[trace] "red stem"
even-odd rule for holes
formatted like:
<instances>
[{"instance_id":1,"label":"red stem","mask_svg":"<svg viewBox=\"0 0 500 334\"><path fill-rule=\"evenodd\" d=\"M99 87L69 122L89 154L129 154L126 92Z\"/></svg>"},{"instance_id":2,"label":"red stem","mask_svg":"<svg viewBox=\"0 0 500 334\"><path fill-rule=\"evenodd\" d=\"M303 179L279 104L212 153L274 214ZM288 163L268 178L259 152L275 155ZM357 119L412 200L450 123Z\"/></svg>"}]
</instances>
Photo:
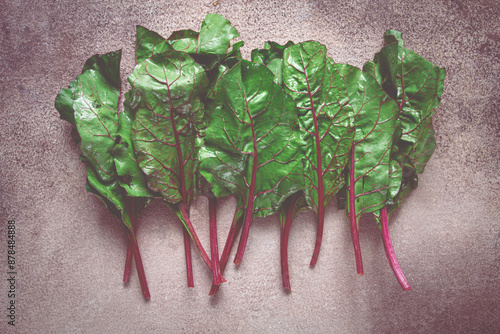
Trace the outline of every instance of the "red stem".
<instances>
[{"instance_id":1,"label":"red stem","mask_svg":"<svg viewBox=\"0 0 500 334\"><path fill-rule=\"evenodd\" d=\"M237 252L235 256L234 262L237 266L241 263L244 253L248 239L250 226L251 224L253 213L253 205L254 201L252 197L249 201L245 210L244 220L244 224L242 232L238 246ZM253 181L252 184L253 186Z\"/></svg>"},{"instance_id":2,"label":"red stem","mask_svg":"<svg viewBox=\"0 0 500 334\"><path fill-rule=\"evenodd\" d=\"M316 153L317 161L317 166L315 167L317 175L318 187L318 212L317 210L318 225L315 246L310 264L311 268L315 266L317 262L321 246L324 224L324 213L325 209L324 204L324 193L323 176L322 163L321 158L322 158L320 146L319 128L318 126L317 117L314 106L312 96L309 89L309 82L307 81L313 118L315 130ZM306 77L307 80L307 74Z\"/></svg>"},{"instance_id":3,"label":"red stem","mask_svg":"<svg viewBox=\"0 0 500 334\"><path fill-rule=\"evenodd\" d=\"M145 299L150 299L150 294L140 253L135 233L136 211L135 204L136 206L135 199L136 198L130 197L127 203L128 211L130 222L130 229L127 229L127 233L129 238L129 243L128 243L126 259L123 281L125 283L129 281L131 268L132 264L132 256L134 257L136 265L136 269L138 274L141 288L143 295Z\"/></svg>"},{"instance_id":4,"label":"red stem","mask_svg":"<svg viewBox=\"0 0 500 334\"><path fill-rule=\"evenodd\" d=\"M385 252L390 265L399 283L405 292L411 290L411 286L404 275L399 265L393 248L388 229L388 221L387 208L385 205L381 210L381 228L382 236L384 244Z\"/></svg>"},{"instance_id":5,"label":"red stem","mask_svg":"<svg viewBox=\"0 0 500 334\"><path fill-rule=\"evenodd\" d=\"M250 124L252 132L253 146L254 150L252 154L253 159L252 174L251 184L250 185L248 199L246 202L246 206L245 213L244 217L245 221L238 248L235 258L234 263L238 265L241 263L244 253L249 235L249 231L251 223L253 216L253 209L255 197L255 186L257 174L257 167L258 169L257 161L258 157L257 152L257 141L254 127L253 123L253 119L249 111L248 105L248 101L246 101L247 105L247 112L250 119Z\"/></svg>"},{"instance_id":6,"label":"red stem","mask_svg":"<svg viewBox=\"0 0 500 334\"><path fill-rule=\"evenodd\" d=\"M208 199L209 203L209 215L210 237L210 241L212 264L213 280L213 284L218 285L226 281L221 274L220 266L218 249L217 230L216 211L217 201L215 197L210 196Z\"/></svg>"},{"instance_id":7,"label":"red stem","mask_svg":"<svg viewBox=\"0 0 500 334\"><path fill-rule=\"evenodd\" d=\"M178 205L180 209L184 219L184 223L186 224L187 229L191 236L198 250L204 261L209 268L211 270L212 270L212 266L211 261L203 247L197 235L191 222L185 206L183 203L181 203Z\"/></svg>"},{"instance_id":8,"label":"red stem","mask_svg":"<svg viewBox=\"0 0 500 334\"><path fill-rule=\"evenodd\" d=\"M127 251L125 267L124 271L123 282L126 283L129 281L131 268L132 264L133 250L133 246L129 239L127 250ZM136 218L135 211L135 198L131 197L129 197L127 202L128 206L129 216L132 232L136 233L135 232L135 222Z\"/></svg>"},{"instance_id":9,"label":"red stem","mask_svg":"<svg viewBox=\"0 0 500 334\"><path fill-rule=\"evenodd\" d=\"M359 238L359 234L357 224L357 220L355 208L355 180L354 176L355 170L355 145L352 146L351 153L350 170L349 177L350 175L349 190L349 214L351 229L351 234L355 253L357 273L360 275L364 275L362 260Z\"/></svg>"},{"instance_id":10,"label":"red stem","mask_svg":"<svg viewBox=\"0 0 500 334\"><path fill-rule=\"evenodd\" d=\"M126 283L129 281L130 274L132 262L133 252L133 246L129 239L127 250L127 251L125 267L123 279L123 282Z\"/></svg>"},{"instance_id":11,"label":"red stem","mask_svg":"<svg viewBox=\"0 0 500 334\"><path fill-rule=\"evenodd\" d=\"M191 223L188 215L186 211L186 207L188 204L188 193L185 182L185 170L184 172L185 162L182 153L180 136L176 126L174 111L175 109L172 103L171 91L170 90L170 86L167 82L168 94L170 109L171 126L174 134L179 171L180 190L182 197L182 202L180 205L188 231L184 230L184 241L186 261L188 287L194 287L192 268L191 253L189 235L190 234L194 241L197 248L210 269L211 269L210 259L208 257L199 240Z\"/></svg>"},{"instance_id":12,"label":"red stem","mask_svg":"<svg viewBox=\"0 0 500 334\"><path fill-rule=\"evenodd\" d=\"M187 286L190 287L194 287L194 282L192 266L192 257L191 252L190 237L188 232L184 227L183 231L184 241L185 256L186 260L187 282Z\"/></svg>"},{"instance_id":13,"label":"red stem","mask_svg":"<svg viewBox=\"0 0 500 334\"><path fill-rule=\"evenodd\" d=\"M140 254L138 245L137 240L133 231L129 230L129 239L132 244L133 251L135 263L136 263L136 268L139 278L141 288L143 295L145 299L150 299L150 294L146 279L145 273L142 261Z\"/></svg>"},{"instance_id":14,"label":"red stem","mask_svg":"<svg viewBox=\"0 0 500 334\"><path fill-rule=\"evenodd\" d=\"M223 274L226 266L228 262L231 251L234 244L235 237L238 232L240 226L241 226L242 219L236 220L236 214L240 208L236 208L235 214L235 218L234 218L229 231L224 248L220 261L220 269L221 275ZM215 294L218 290L220 285L212 284L211 291L210 289L209 295Z\"/></svg>"},{"instance_id":15,"label":"red stem","mask_svg":"<svg viewBox=\"0 0 500 334\"><path fill-rule=\"evenodd\" d=\"M297 192L290 197L290 199L288 202L288 206L284 225L281 228L280 248L281 256L281 263L282 281L283 287L287 290L291 291L291 288L289 276L288 255L288 246L289 234L292 221L294 208L298 196Z\"/></svg>"}]
</instances>

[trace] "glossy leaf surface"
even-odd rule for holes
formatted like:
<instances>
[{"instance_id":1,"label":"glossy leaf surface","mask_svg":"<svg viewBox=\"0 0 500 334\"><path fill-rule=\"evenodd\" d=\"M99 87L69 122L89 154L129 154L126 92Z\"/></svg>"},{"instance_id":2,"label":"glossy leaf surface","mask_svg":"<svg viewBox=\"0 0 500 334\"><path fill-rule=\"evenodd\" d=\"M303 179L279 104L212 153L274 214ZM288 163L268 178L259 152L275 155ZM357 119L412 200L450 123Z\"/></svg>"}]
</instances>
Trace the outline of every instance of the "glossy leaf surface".
<instances>
[{"instance_id":1,"label":"glossy leaf surface","mask_svg":"<svg viewBox=\"0 0 500 334\"><path fill-rule=\"evenodd\" d=\"M412 133L418 126L433 115L434 109L438 107L443 90L443 84L446 73L444 69L433 64L414 52L403 47L403 42L401 33L395 30L389 30L384 34L385 45L380 52L376 54L373 62L369 62L364 65L363 70L375 76L384 89L398 104L400 108L400 113L399 117L402 125L402 135L401 139L408 142L415 143L416 138Z\"/></svg>"},{"instance_id":2,"label":"glossy leaf surface","mask_svg":"<svg viewBox=\"0 0 500 334\"><path fill-rule=\"evenodd\" d=\"M129 257L134 256L142 291L144 298L149 299L150 295L136 237L134 231L134 224L140 211L146 206L149 201L147 197L152 195L145 185L144 176L138 167L130 140L130 120L128 111L118 114L118 102L120 98L120 76L119 71L121 52L117 51L104 55L96 55L90 58L85 64L82 72L70 85L68 89L63 89L56 99L56 108L61 112L61 117L76 126L82 154L82 160L86 163L87 177L86 189L100 198L111 212L120 219L127 228L130 241L124 280L128 280L128 275L131 261ZM129 196L140 196L137 199Z\"/></svg>"},{"instance_id":3,"label":"glossy leaf surface","mask_svg":"<svg viewBox=\"0 0 500 334\"><path fill-rule=\"evenodd\" d=\"M116 208L107 207L113 212L130 228L130 220L127 213L126 196L147 197L152 196L145 183L144 175L138 166L133 148L130 141L130 131L131 123L129 110L118 114L118 103L120 92L120 84L119 69L121 53L115 52L100 56L96 54L86 62L82 74L71 84L69 89L61 91L56 101L56 106L64 105L63 110L67 111L72 110L81 142L82 158L87 165L88 181L93 193L97 194L113 204ZM116 209L120 211L121 215L117 214Z\"/></svg>"},{"instance_id":4,"label":"glossy leaf surface","mask_svg":"<svg viewBox=\"0 0 500 334\"><path fill-rule=\"evenodd\" d=\"M139 63L146 59L151 57L155 54L162 53L168 50L173 49L171 45L161 36L157 33L146 28L138 25L136 28L136 62Z\"/></svg>"},{"instance_id":5,"label":"glossy leaf surface","mask_svg":"<svg viewBox=\"0 0 500 334\"><path fill-rule=\"evenodd\" d=\"M176 50L188 53L205 54L225 54L229 46L229 41L239 36L237 30L231 26L230 22L218 14L207 14L201 25L200 32L195 32L191 30L178 31L173 33L169 38L169 42Z\"/></svg>"},{"instance_id":6,"label":"glossy leaf surface","mask_svg":"<svg viewBox=\"0 0 500 334\"><path fill-rule=\"evenodd\" d=\"M118 104L120 93L120 84L119 69L121 52L90 58L86 63L82 74L78 76L78 84L74 94L73 105L75 121L81 140L81 146L82 156L87 164L93 168L100 180L105 183L112 182L117 177L114 167L114 160L111 152L115 145L119 123Z\"/></svg>"}]
</instances>

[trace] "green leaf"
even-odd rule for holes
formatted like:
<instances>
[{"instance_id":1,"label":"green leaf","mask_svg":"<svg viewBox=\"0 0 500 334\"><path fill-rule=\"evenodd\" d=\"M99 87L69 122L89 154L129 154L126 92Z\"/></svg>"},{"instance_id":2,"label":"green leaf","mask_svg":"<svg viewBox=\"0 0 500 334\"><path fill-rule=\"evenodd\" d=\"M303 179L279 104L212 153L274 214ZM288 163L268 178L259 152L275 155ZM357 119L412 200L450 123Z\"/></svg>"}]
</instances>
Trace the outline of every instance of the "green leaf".
<instances>
[{"instance_id":1,"label":"green leaf","mask_svg":"<svg viewBox=\"0 0 500 334\"><path fill-rule=\"evenodd\" d=\"M283 54L285 49L295 44L291 41L289 41L283 45L271 41L267 41L264 45L264 49L256 49L252 50L251 54L251 58L252 62L256 62L261 63L265 65L269 64L272 60L277 59L283 59Z\"/></svg>"},{"instance_id":2,"label":"green leaf","mask_svg":"<svg viewBox=\"0 0 500 334\"><path fill-rule=\"evenodd\" d=\"M60 115L60 118L66 121L75 126L74 109L73 110L74 93L76 89L77 81L76 79L72 81L67 89L62 89L55 99L55 107L58 111ZM80 140L78 137L78 143Z\"/></svg>"},{"instance_id":3,"label":"green leaf","mask_svg":"<svg viewBox=\"0 0 500 334\"><path fill-rule=\"evenodd\" d=\"M376 54L373 62L369 62L364 65L364 70L373 74L391 97L399 106L399 119L402 125L402 131L401 140L408 143L415 144L419 141L421 131L429 133L428 127L431 122L430 118L440 103L440 97L443 92L443 84L446 73L445 69L433 64L414 52L403 47L403 42L401 33L395 30L388 30L385 34L385 45L380 52ZM422 122L427 125L421 126Z\"/></svg>"},{"instance_id":4,"label":"green leaf","mask_svg":"<svg viewBox=\"0 0 500 334\"><path fill-rule=\"evenodd\" d=\"M128 195L134 197L152 197L153 193L148 189L146 178L140 167L136 157L131 137L133 120L134 120L135 112L130 106L131 101L129 101L131 92L128 92L125 96L124 111L119 114L119 126L117 131L118 137L118 141L112 151L120 186L124 188Z\"/></svg>"},{"instance_id":5,"label":"green leaf","mask_svg":"<svg viewBox=\"0 0 500 334\"><path fill-rule=\"evenodd\" d=\"M426 118L412 134L420 137L415 138L415 143L410 143L402 140L398 142L399 154L392 156L393 161L399 160L402 167L400 182L397 192L392 192L388 198L387 202L389 215L402 205L403 200L409 195L412 190L417 188L418 184L418 175L422 173L426 164L434 151L435 147L434 131L432 126L432 122L431 118ZM378 222L379 215L377 213L376 217Z\"/></svg>"},{"instance_id":6,"label":"green leaf","mask_svg":"<svg viewBox=\"0 0 500 334\"><path fill-rule=\"evenodd\" d=\"M214 100L217 93L218 87L217 83L224 74L228 70L238 63L241 59L241 56L232 56L234 57L229 57L225 59L221 62L217 68L217 71L211 71L209 74L210 86L208 90L207 97L208 99L207 104L213 103L210 101ZM207 108L207 118L210 118L212 112L213 112L214 108ZM215 76L214 72L216 72Z\"/></svg>"},{"instance_id":7,"label":"green leaf","mask_svg":"<svg viewBox=\"0 0 500 334\"><path fill-rule=\"evenodd\" d=\"M375 76L384 89L398 104L400 108L399 116L402 126L402 140L415 143L415 138L409 135L425 120L431 117L440 102L440 97L443 91L443 84L446 73L444 69L433 64L414 52L403 47L403 42L401 33L395 30L389 30L384 34L385 45L380 52L376 54L373 62L368 62L364 65L363 70Z\"/></svg>"},{"instance_id":8,"label":"green leaf","mask_svg":"<svg viewBox=\"0 0 500 334\"><path fill-rule=\"evenodd\" d=\"M296 106L292 98L273 82L274 75L263 65L242 60L224 74L217 83L214 107L206 132L206 144L200 151L201 173L213 186L214 193L218 198L224 189L228 190L244 203L244 227L235 261L238 265L241 261L248 237L251 220L256 216L264 217L277 211L282 202L290 195L302 188L299 181L302 177L296 173L303 151L303 143L296 128Z\"/></svg>"},{"instance_id":9,"label":"green leaf","mask_svg":"<svg viewBox=\"0 0 500 334\"><path fill-rule=\"evenodd\" d=\"M113 182L117 176L114 167L114 162L111 152L115 144L119 122L118 111L118 104L120 93L120 81L119 70L121 51L101 56L96 55L86 62L83 73L78 76L73 98L73 105L75 121L81 140L81 150L84 161L95 171L98 178L104 183Z\"/></svg>"},{"instance_id":10,"label":"green leaf","mask_svg":"<svg viewBox=\"0 0 500 334\"><path fill-rule=\"evenodd\" d=\"M401 190L406 190L400 195L391 190L387 201L396 203L403 200L409 193L408 189L412 188L408 180L412 180L417 174L421 174L435 147L434 131L431 118L440 101L440 97L443 92L443 84L446 73L444 69L433 64L414 52L403 47L402 34L395 30L388 30L384 36L385 44L381 51L375 55L373 62L369 62L364 65L364 70L375 76L384 89L399 106L398 118L402 128L400 137L395 143L395 149L392 157L400 166L400 173L405 174L401 178ZM389 214L395 209L390 207ZM417 182L410 182L416 186Z\"/></svg>"},{"instance_id":11,"label":"green leaf","mask_svg":"<svg viewBox=\"0 0 500 334\"><path fill-rule=\"evenodd\" d=\"M102 183L98 176L92 168L88 165L86 166L87 174L87 181L86 190L94 194L106 205L107 209L123 222L128 229L132 231L133 228L131 218L127 210L127 200L126 193L117 181L107 184Z\"/></svg>"},{"instance_id":12,"label":"green leaf","mask_svg":"<svg viewBox=\"0 0 500 334\"><path fill-rule=\"evenodd\" d=\"M394 143L394 136L399 133L398 106L384 91L375 78L370 74L350 65L340 64L334 64L345 82L350 104L353 108L355 133L354 140L346 173L346 190L338 197L347 201L344 206L349 217L357 270L358 274L363 275L363 269L358 230L358 224L359 216L365 212L374 212L385 207L387 197L394 187L394 182L397 178L395 165L391 163L391 154Z\"/></svg>"},{"instance_id":13,"label":"green leaf","mask_svg":"<svg viewBox=\"0 0 500 334\"><path fill-rule=\"evenodd\" d=\"M204 110L201 98L205 94L208 82L205 72L189 55L173 50L168 50L163 53L154 55L137 65L129 79L133 89L129 98L131 107L136 110L132 139L139 163L147 178L148 187L152 190L160 193L167 202L172 203L183 202L187 208L196 195L198 162L197 153L202 143L201 132L204 126L203 121Z\"/></svg>"},{"instance_id":14,"label":"green leaf","mask_svg":"<svg viewBox=\"0 0 500 334\"><path fill-rule=\"evenodd\" d=\"M243 46L243 42L238 42L233 45L233 50L227 54L231 40L239 36L237 30L231 26L230 22L218 14L207 14L201 25L200 32L196 32L192 30L188 30L176 31L168 38L168 42L175 50L185 52L191 55L200 64L207 70L215 68L222 60L228 56L240 56L238 49Z\"/></svg>"},{"instance_id":15,"label":"green leaf","mask_svg":"<svg viewBox=\"0 0 500 334\"><path fill-rule=\"evenodd\" d=\"M252 62L260 63L265 65L274 73L275 77L274 82L281 86L283 83L282 80L283 56L284 50L295 44L291 41L287 42L285 45L281 45L275 42L267 41L264 46L264 49L256 49L252 50L251 54L251 58Z\"/></svg>"},{"instance_id":16,"label":"green leaf","mask_svg":"<svg viewBox=\"0 0 500 334\"><path fill-rule=\"evenodd\" d=\"M307 146L304 165L309 167L303 169L306 184L305 193L308 204L318 213L320 205L323 208L330 199L343 185L343 170L347 163L354 134L352 126L352 107L347 103L348 99L344 82L335 68L333 62L326 57L326 47L317 42L305 42L288 47L284 52L283 81L285 89L294 99L298 107L299 122L302 134Z\"/></svg>"},{"instance_id":17,"label":"green leaf","mask_svg":"<svg viewBox=\"0 0 500 334\"><path fill-rule=\"evenodd\" d=\"M125 207L126 203L126 197L125 193L118 183L114 162L111 152L114 146L119 122L117 109L120 91L120 85L119 68L121 52L117 51L104 55L96 55L88 59L84 66L82 73L71 83L68 89L63 89L56 99L56 107L62 115L71 115L71 123L76 125L81 142L82 160L86 163L87 177L87 190L100 198L111 212L123 221L126 226L131 230L131 221Z\"/></svg>"},{"instance_id":18,"label":"green leaf","mask_svg":"<svg viewBox=\"0 0 500 334\"><path fill-rule=\"evenodd\" d=\"M161 53L167 50L172 49L172 46L161 36L157 33L148 29L138 25L136 28L136 62L139 63L146 59L151 57L155 54Z\"/></svg>"},{"instance_id":19,"label":"green leaf","mask_svg":"<svg viewBox=\"0 0 500 334\"><path fill-rule=\"evenodd\" d=\"M129 211L137 213L144 208L148 200L142 200L130 201L127 196L149 197L153 196L145 186L144 177L138 166L133 148L130 141L130 111L126 109L124 113L118 113L118 104L120 93L120 76L119 71L121 52L117 51L102 55L96 55L87 60L81 73L70 85L68 89L62 89L56 100L56 107L60 113L76 126L82 152L81 158L86 163L87 177L87 190L100 198L111 212L120 219L132 231L132 225Z\"/></svg>"},{"instance_id":20,"label":"green leaf","mask_svg":"<svg viewBox=\"0 0 500 334\"><path fill-rule=\"evenodd\" d=\"M354 134L352 126L352 107L347 104L348 100L344 82L335 68L333 62L326 57L326 47L317 42L311 41L290 46L284 50L282 74L283 82L286 92L290 94L296 102L299 112L299 122L302 136L307 144L302 173L304 177L305 185L304 193L308 204L317 213L318 225L316 244L310 265L314 266L318 259L323 233L325 206L344 184L343 171L347 163Z\"/></svg>"},{"instance_id":21,"label":"green leaf","mask_svg":"<svg viewBox=\"0 0 500 334\"><path fill-rule=\"evenodd\" d=\"M413 141L406 141L406 143L401 143L401 146L409 142L413 142L413 146L409 144L407 148L403 147L406 154L408 164L410 164L415 170L416 174L422 174L427 163L434 152L436 144L434 135L434 131L431 118L427 118L412 132L407 134L407 137L411 137Z\"/></svg>"},{"instance_id":22,"label":"green leaf","mask_svg":"<svg viewBox=\"0 0 500 334\"><path fill-rule=\"evenodd\" d=\"M168 40L175 50L182 51L187 53L202 54L226 54L230 40L231 40L239 36L237 30L231 26L230 22L222 17L220 14L207 14L201 25L200 33L191 30L177 31L172 34Z\"/></svg>"},{"instance_id":23,"label":"green leaf","mask_svg":"<svg viewBox=\"0 0 500 334\"><path fill-rule=\"evenodd\" d=\"M398 125L398 106L385 92L372 75L350 65L334 64L345 81L350 104L353 108L355 116L354 120L355 134L352 153L347 170L347 179L348 185L347 200L349 204L346 208L348 214L352 212L356 220L362 212L372 212L380 209L384 206L389 190L393 185L389 179L391 166L390 159L393 144L393 137Z\"/></svg>"},{"instance_id":24,"label":"green leaf","mask_svg":"<svg viewBox=\"0 0 500 334\"><path fill-rule=\"evenodd\" d=\"M200 152L201 172L210 183L220 186L214 189L215 196L220 196L218 189L227 189L244 201L245 205L253 207L251 220L253 215L262 217L274 213L287 196L298 190L296 183L291 178L291 174L300 159L303 143L295 129L296 108L294 102L280 87L273 83L273 74L263 65L242 60L224 74L218 83L219 89L217 96L218 105L213 113L206 131L206 144Z\"/></svg>"}]
</instances>

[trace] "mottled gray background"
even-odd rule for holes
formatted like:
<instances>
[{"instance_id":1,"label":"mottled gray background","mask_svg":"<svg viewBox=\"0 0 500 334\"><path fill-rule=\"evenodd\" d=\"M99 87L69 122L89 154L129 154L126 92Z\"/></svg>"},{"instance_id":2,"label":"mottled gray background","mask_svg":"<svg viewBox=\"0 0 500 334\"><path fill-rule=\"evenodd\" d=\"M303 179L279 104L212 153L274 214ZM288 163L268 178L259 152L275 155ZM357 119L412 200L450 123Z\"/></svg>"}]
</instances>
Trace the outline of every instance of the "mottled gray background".
<instances>
[{"instance_id":1,"label":"mottled gray background","mask_svg":"<svg viewBox=\"0 0 500 334\"><path fill-rule=\"evenodd\" d=\"M0 201L1 237L0 332L12 331L7 322L6 220L15 218L17 229L17 333L158 333L232 332L239 333L430 333L498 333L500 329L499 229L499 143L500 6L497 0L459 1L424 0L270 1L219 1L217 7L210 1L1 1L0 26ZM360 66L382 47L384 30L392 28L402 31L406 46L448 70L441 105L434 116L438 147L420 181L420 186L392 218L390 230L397 257L414 290L403 293L387 264L381 238L373 220L364 217L360 224L365 276L357 276L347 219L333 202L327 207L324 241L317 267L309 269L316 228L314 214L301 214L293 224L290 239L291 295L281 289L279 258L279 226L277 216L255 220L243 262L239 268L230 263L225 275L228 281L215 298L207 296L212 279L198 255L194 253L195 289L186 289L182 231L174 215L159 201L153 202L141 217L138 236L152 297L148 303L142 298L135 269L127 286L121 282L127 242L123 227L96 198L84 191L85 175L78 148L70 138L70 125L60 119L53 106L55 95L79 73L86 59L94 54L123 49L122 80L133 70L135 27L138 23L167 37L175 29L197 29L207 12L224 14L238 30L245 43L244 56L270 39L281 43L314 39L325 44L334 60ZM190 210L204 246L208 248L207 201L201 197ZM220 240L224 240L235 202L228 198L219 202Z\"/></svg>"}]
</instances>

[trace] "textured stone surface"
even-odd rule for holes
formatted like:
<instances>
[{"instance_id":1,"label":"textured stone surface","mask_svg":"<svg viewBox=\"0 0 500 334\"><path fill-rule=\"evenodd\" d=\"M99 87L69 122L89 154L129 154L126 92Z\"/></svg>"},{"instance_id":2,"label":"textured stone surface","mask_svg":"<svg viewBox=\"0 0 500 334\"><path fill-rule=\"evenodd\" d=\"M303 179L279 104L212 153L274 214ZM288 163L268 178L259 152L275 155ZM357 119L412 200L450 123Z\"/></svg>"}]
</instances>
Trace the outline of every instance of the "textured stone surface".
<instances>
[{"instance_id":1,"label":"textured stone surface","mask_svg":"<svg viewBox=\"0 0 500 334\"><path fill-rule=\"evenodd\" d=\"M16 219L18 273L16 330L20 333L109 333L156 332L179 333L212 332L257 333L309 332L360 333L498 332L500 328L500 292L499 141L500 6L497 1L365 0L333 1L240 1L220 0L215 7L211 1L32 1L3 2L0 17L0 250L3 257L0 290L0 333L15 330L6 324L7 291L6 272L6 220ZM181 227L172 213L158 200L143 213L138 234L152 297L147 303L142 298L135 270L128 285L121 283L127 240L122 226L95 197L85 192L85 171L78 159L80 149L71 141L69 124L61 120L53 106L55 95L78 74L88 56L123 48L122 80L132 72L136 23L167 36L175 29L196 29L208 12L224 14L240 32L245 56L268 40L280 42L316 39L325 44L334 60L360 66L382 47L382 35L389 27L402 31L406 46L448 70L441 106L434 117L439 146L420 180L420 186L391 220L390 229L397 256L414 290L403 294L387 263L381 239L373 220L364 217L360 224L365 276L357 276L347 218L331 203L327 208L323 246L316 269L308 268L316 230L314 214L301 214L293 225L290 238L291 295L282 291L279 262L279 228L277 216L255 220L244 260L239 269L229 263L225 276L228 281L216 297L207 297L212 278L194 252L195 289L186 288ZM208 228L202 225L207 215L207 201L202 197L191 210L203 244L208 248ZM220 240L224 239L236 203L230 198L219 202Z\"/></svg>"}]
</instances>

